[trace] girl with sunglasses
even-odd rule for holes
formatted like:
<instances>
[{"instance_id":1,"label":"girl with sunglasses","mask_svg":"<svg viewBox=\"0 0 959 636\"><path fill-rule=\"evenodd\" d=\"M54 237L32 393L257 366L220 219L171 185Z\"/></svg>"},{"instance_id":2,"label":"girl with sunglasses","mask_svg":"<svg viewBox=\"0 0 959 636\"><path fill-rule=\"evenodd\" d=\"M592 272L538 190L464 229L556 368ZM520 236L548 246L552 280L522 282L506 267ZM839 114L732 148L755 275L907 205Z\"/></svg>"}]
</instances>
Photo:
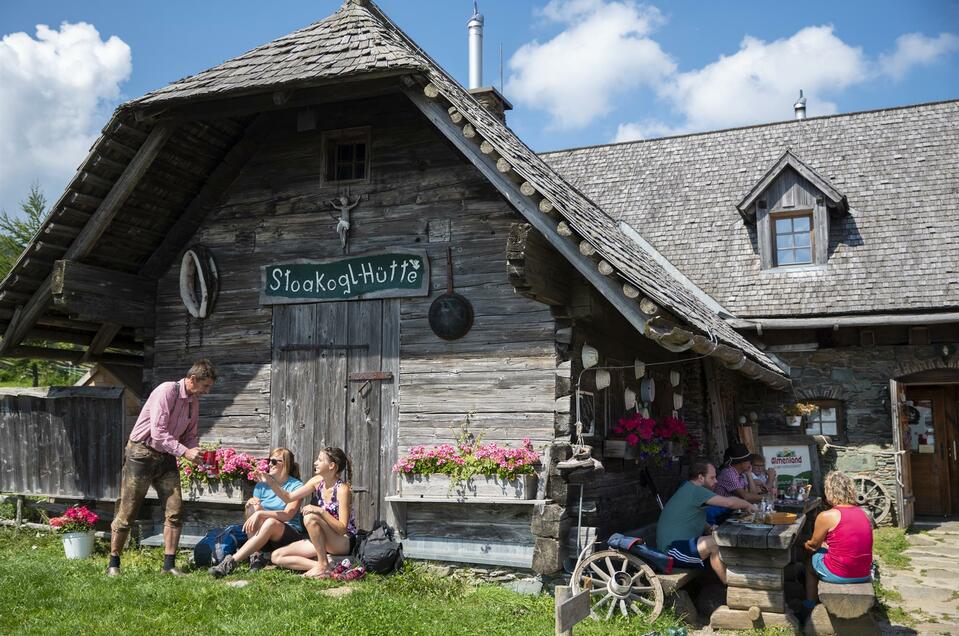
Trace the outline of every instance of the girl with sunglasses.
<instances>
[{"instance_id":1,"label":"girl with sunglasses","mask_svg":"<svg viewBox=\"0 0 959 636\"><path fill-rule=\"evenodd\" d=\"M272 475L260 473L260 479L272 488L275 494L286 501L294 501L312 494L312 504L303 507L304 525L310 538L295 542L273 552L272 560L276 565L298 571L304 571L304 575L313 578L331 578L329 555L349 555L354 547L357 527L352 509L352 496L350 483L343 478L344 473L349 477L352 473L351 461L341 448L327 447L320 451L314 463L315 475L302 487L287 493Z\"/></svg>"},{"instance_id":2,"label":"girl with sunglasses","mask_svg":"<svg viewBox=\"0 0 959 636\"><path fill-rule=\"evenodd\" d=\"M209 569L210 574L218 578L230 574L239 562L249 559L251 572L261 569L268 563L261 551L271 552L301 539L304 533L303 520L299 510L301 502L298 498L286 499L279 497L264 483L258 483L245 507L246 520L243 527L248 539L235 554L228 556L219 564ZM285 448L277 448L270 452L268 473L283 492L294 491L304 486L299 477L299 469L290 450Z\"/></svg>"}]
</instances>

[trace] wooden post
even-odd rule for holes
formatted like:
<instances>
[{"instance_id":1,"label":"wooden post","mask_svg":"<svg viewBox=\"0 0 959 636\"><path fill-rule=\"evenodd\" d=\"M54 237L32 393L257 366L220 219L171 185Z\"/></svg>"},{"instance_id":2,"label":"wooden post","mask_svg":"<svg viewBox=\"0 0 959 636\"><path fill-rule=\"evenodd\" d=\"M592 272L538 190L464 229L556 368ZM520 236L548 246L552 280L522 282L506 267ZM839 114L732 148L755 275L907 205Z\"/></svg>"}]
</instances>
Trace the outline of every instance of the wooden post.
<instances>
[{"instance_id":1,"label":"wooden post","mask_svg":"<svg viewBox=\"0 0 959 636\"><path fill-rule=\"evenodd\" d=\"M555 586L555 636L573 636L573 626L590 615L590 590L584 590L572 597L570 586Z\"/></svg>"},{"instance_id":2,"label":"wooden post","mask_svg":"<svg viewBox=\"0 0 959 636\"><path fill-rule=\"evenodd\" d=\"M555 586L555 623L555 636L572 636L572 628L566 630L562 629L561 622L561 609L564 603L568 601L571 597L571 586Z\"/></svg>"},{"instance_id":3,"label":"wooden post","mask_svg":"<svg viewBox=\"0 0 959 636\"><path fill-rule=\"evenodd\" d=\"M24 498L22 495L18 495L16 499L16 513L15 517L16 525L19 529L23 522L23 508Z\"/></svg>"}]
</instances>

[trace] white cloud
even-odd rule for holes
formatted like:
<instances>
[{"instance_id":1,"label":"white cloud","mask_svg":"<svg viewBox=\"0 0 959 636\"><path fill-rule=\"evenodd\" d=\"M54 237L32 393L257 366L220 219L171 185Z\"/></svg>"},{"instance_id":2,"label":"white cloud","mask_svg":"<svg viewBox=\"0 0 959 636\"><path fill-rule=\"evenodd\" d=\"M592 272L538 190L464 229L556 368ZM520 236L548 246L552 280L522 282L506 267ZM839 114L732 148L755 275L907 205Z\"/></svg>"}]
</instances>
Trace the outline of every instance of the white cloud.
<instances>
[{"instance_id":1,"label":"white cloud","mask_svg":"<svg viewBox=\"0 0 959 636\"><path fill-rule=\"evenodd\" d=\"M892 53L880 55L878 60L880 72L897 80L901 79L915 66L932 64L950 53L959 49L959 37L950 33L943 33L934 39L919 33L910 33L900 36L896 41L896 48Z\"/></svg>"},{"instance_id":2,"label":"white cloud","mask_svg":"<svg viewBox=\"0 0 959 636\"><path fill-rule=\"evenodd\" d=\"M685 117L687 130L706 130L753 123L788 119L792 117L792 106L802 88L809 101L808 116L836 113L837 106L825 97L829 93L863 81L869 73L869 64L861 49L847 44L834 35L832 26L817 26L803 28L791 37L768 43L748 35L742 40L739 51L697 70L677 75L660 93Z\"/></svg>"},{"instance_id":3,"label":"white cloud","mask_svg":"<svg viewBox=\"0 0 959 636\"><path fill-rule=\"evenodd\" d=\"M56 200L82 160L120 94L120 84L129 78L132 68L130 47L115 35L103 41L94 26L83 22L74 24L63 22L58 31L38 24L35 38L23 32L9 34L0 39L0 75L3 85L0 100L0 207L10 213L19 211L19 202L25 198L32 182L38 181L49 202Z\"/></svg>"},{"instance_id":4,"label":"white cloud","mask_svg":"<svg viewBox=\"0 0 959 636\"><path fill-rule=\"evenodd\" d=\"M568 129L584 127L613 108L613 97L644 85L655 86L675 71L675 63L648 35L663 18L656 8L641 8L630 0L611 2L600 0L551 0L541 12L544 17L564 24L566 29L545 43L533 41L520 48L509 61L511 73L506 88L510 98L525 106L548 111L551 117L551 124L558 128Z\"/></svg>"}]
</instances>

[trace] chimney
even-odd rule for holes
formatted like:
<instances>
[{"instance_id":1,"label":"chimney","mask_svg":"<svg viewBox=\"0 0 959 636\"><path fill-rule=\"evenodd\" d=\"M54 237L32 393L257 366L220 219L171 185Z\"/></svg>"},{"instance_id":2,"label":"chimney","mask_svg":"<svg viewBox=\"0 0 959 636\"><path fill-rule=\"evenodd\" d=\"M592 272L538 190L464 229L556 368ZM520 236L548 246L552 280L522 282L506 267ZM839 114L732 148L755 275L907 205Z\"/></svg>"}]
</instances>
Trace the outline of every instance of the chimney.
<instances>
[{"instance_id":1,"label":"chimney","mask_svg":"<svg viewBox=\"0 0 959 636\"><path fill-rule=\"evenodd\" d=\"M512 109L512 106L500 92L493 86L483 86L482 69L482 46L484 18L478 11L477 2L474 0L474 9L473 14L467 23L469 43L469 91L477 100L484 107L501 121L505 122L505 112Z\"/></svg>"},{"instance_id":2,"label":"chimney","mask_svg":"<svg viewBox=\"0 0 959 636\"><path fill-rule=\"evenodd\" d=\"M799 95L799 99L794 103L795 119L798 120L802 120L806 119L806 99L803 95L802 89L800 89Z\"/></svg>"},{"instance_id":3,"label":"chimney","mask_svg":"<svg viewBox=\"0 0 959 636\"><path fill-rule=\"evenodd\" d=\"M477 2L474 0L474 11L467 25L468 29L469 49L469 83L468 87L470 90L482 87L482 47L484 18L478 11Z\"/></svg>"}]
</instances>

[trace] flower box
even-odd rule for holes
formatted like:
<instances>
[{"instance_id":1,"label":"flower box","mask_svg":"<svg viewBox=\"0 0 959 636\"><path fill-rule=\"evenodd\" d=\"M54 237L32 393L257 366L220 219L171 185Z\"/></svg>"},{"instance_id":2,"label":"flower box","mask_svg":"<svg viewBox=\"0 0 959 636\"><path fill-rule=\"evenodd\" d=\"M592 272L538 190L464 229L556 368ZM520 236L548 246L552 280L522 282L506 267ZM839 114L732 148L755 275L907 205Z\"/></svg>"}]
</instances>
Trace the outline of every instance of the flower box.
<instances>
[{"instance_id":1,"label":"flower box","mask_svg":"<svg viewBox=\"0 0 959 636\"><path fill-rule=\"evenodd\" d=\"M412 497L447 498L452 500L473 499L507 499L528 500L537 498L537 475L522 475L511 481L494 476L475 475L471 478L454 483L449 475L441 474L421 474L399 473L399 491L402 497Z\"/></svg>"},{"instance_id":2,"label":"flower box","mask_svg":"<svg viewBox=\"0 0 959 636\"><path fill-rule=\"evenodd\" d=\"M223 481L211 481L207 483L196 481L191 481L189 488L183 491L184 500L196 502L198 501L214 503L244 503L251 497L254 484L242 479Z\"/></svg>"}]
</instances>

